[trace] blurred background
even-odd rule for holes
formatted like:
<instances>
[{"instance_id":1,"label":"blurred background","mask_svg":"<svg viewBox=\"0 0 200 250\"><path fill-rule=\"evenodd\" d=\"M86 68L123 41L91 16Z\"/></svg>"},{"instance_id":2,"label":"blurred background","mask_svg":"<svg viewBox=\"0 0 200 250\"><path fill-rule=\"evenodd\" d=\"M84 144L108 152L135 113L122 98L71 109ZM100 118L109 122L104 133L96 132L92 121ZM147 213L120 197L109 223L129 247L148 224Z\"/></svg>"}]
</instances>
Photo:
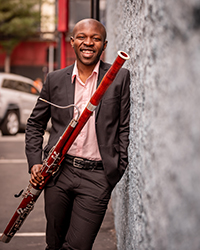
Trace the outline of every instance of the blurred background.
<instances>
[{"instance_id":1,"label":"blurred background","mask_svg":"<svg viewBox=\"0 0 200 250\"><path fill-rule=\"evenodd\" d=\"M34 106L47 74L52 71L58 69L63 68L73 63L75 59L75 55L70 43L70 38L74 25L81 19L91 17L101 21L105 26L106 0L27 0L8 0L10 1L0 0L0 88L1 92L0 97L0 128L3 135L15 135L20 131L24 131L27 120ZM49 122L48 130L51 126Z\"/></svg>"},{"instance_id":2,"label":"blurred background","mask_svg":"<svg viewBox=\"0 0 200 250\"><path fill-rule=\"evenodd\" d=\"M43 82L47 73L52 71L61 67L67 66L73 63L75 57L72 49L70 45L70 36L75 23L84 18L93 17L105 23L106 0L97 1L93 0L50 0L8 1L0 0L0 55L0 72L13 73L28 77L34 80L39 77ZM65 41L64 50L66 51L61 52L62 49L62 36L64 36ZM61 53L63 57L65 57L63 65L61 65Z\"/></svg>"}]
</instances>

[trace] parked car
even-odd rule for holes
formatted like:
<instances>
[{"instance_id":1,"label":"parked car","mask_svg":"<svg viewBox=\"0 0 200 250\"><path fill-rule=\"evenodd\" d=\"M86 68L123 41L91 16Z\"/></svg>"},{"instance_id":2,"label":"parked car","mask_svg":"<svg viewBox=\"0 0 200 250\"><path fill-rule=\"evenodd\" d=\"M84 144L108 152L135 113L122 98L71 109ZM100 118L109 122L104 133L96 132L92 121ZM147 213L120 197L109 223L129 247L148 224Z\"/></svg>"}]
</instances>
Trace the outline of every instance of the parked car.
<instances>
[{"instance_id":1,"label":"parked car","mask_svg":"<svg viewBox=\"0 0 200 250\"><path fill-rule=\"evenodd\" d=\"M33 84L33 80L16 74L0 73L0 128L3 135L15 135L22 129L24 130L28 118L34 106L39 95L39 91Z\"/></svg>"}]
</instances>

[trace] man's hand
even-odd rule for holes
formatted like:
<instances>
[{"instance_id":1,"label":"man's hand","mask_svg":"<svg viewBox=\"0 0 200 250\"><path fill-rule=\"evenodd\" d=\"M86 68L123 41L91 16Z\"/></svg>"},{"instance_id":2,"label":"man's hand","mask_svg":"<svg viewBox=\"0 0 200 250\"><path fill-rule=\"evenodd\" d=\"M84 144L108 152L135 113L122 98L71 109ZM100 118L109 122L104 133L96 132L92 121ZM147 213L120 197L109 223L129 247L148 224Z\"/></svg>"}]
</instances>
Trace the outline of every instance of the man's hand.
<instances>
[{"instance_id":1,"label":"man's hand","mask_svg":"<svg viewBox=\"0 0 200 250\"><path fill-rule=\"evenodd\" d=\"M31 169L31 178L29 182L33 185L35 186L40 185L42 185L44 183L43 179L44 181L44 177L41 174L41 172L42 164L35 164Z\"/></svg>"}]
</instances>

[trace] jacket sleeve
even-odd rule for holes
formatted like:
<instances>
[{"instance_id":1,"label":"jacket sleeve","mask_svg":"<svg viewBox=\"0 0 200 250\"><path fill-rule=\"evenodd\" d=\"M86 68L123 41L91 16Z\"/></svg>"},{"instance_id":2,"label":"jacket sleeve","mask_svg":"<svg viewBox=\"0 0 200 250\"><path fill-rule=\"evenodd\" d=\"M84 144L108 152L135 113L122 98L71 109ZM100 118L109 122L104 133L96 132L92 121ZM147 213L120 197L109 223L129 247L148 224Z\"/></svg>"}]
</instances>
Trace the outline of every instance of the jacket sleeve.
<instances>
[{"instance_id":1,"label":"jacket sleeve","mask_svg":"<svg viewBox=\"0 0 200 250\"><path fill-rule=\"evenodd\" d=\"M119 167L120 173L122 176L128 164L128 155L129 135L129 131L130 111L130 73L127 69L127 73L122 85L121 96L120 107L120 111L119 130L119 146L120 158Z\"/></svg>"},{"instance_id":2,"label":"jacket sleeve","mask_svg":"<svg viewBox=\"0 0 200 250\"><path fill-rule=\"evenodd\" d=\"M25 150L28 162L29 168L29 173L31 169L31 167L35 164L41 164L42 162L42 154L43 136L49 120L51 115L50 112L51 112L50 105L38 99L37 102L27 122L27 124L25 134ZM46 81L44 84L42 90L40 94L40 97L44 99L49 100L49 77L48 75Z\"/></svg>"}]
</instances>

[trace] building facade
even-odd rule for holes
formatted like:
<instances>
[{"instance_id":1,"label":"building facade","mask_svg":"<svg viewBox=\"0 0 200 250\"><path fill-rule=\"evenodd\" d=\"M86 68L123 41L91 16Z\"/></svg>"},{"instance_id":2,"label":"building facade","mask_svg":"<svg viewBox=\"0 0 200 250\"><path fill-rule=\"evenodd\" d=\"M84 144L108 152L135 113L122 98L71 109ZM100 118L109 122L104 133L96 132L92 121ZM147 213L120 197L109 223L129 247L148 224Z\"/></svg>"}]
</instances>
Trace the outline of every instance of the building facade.
<instances>
[{"instance_id":1,"label":"building facade","mask_svg":"<svg viewBox=\"0 0 200 250\"><path fill-rule=\"evenodd\" d=\"M131 71L131 112L129 158L129 166L123 178L116 188L112 197L115 216L115 223L119 250L200 250L200 244L200 166L200 114L199 110L200 100L200 86L199 82L200 76L200 6L197 0L186 1L180 0L175 1L171 0L166 1L154 0L108 0L107 5L107 25L108 35L107 60L113 62L118 50L123 50L129 54L131 59L123 65Z\"/></svg>"}]
</instances>

